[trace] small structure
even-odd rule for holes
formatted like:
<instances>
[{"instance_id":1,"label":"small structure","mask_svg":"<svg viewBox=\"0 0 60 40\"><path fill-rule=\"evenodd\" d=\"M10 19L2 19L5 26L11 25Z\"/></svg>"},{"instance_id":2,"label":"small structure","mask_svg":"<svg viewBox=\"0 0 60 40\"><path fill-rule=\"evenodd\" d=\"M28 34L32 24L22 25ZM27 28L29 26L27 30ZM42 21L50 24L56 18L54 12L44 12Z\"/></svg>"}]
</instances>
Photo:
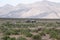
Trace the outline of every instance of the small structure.
<instances>
[{"instance_id":1,"label":"small structure","mask_svg":"<svg viewBox=\"0 0 60 40\"><path fill-rule=\"evenodd\" d=\"M36 21L34 20L26 20L26 23L36 23Z\"/></svg>"}]
</instances>

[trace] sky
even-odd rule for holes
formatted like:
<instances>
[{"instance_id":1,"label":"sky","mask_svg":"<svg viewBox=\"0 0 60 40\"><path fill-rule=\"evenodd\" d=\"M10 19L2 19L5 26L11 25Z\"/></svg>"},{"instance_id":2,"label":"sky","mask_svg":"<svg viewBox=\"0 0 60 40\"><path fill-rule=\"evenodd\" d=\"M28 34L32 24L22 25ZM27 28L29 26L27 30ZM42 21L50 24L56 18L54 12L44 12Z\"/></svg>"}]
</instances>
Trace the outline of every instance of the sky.
<instances>
[{"instance_id":1,"label":"sky","mask_svg":"<svg viewBox=\"0 0 60 40\"><path fill-rule=\"evenodd\" d=\"M43 1L41 0L0 0L0 6L3 6L7 4L14 5L14 6L20 3L27 4L33 3L39 1ZM60 0L48 0L54 2L59 2L60 4Z\"/></svg>"}]
</instances>

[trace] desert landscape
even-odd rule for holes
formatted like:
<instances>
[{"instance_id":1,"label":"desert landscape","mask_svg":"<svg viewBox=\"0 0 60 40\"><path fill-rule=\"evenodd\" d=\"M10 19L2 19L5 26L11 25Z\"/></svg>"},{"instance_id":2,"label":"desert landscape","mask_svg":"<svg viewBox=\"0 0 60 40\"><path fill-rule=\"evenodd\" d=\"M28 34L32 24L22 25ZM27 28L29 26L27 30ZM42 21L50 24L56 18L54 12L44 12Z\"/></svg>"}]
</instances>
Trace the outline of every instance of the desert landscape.
<instances>
[{"instance_id":1,"label":"desert landscape","mask_svg":"<svg viewBox=\"0 0 60 40\"><path fill-rule=\"evenodd\" d=\"M0 0L0 40L60 40L60 1L58 0Z\"/></svg>"},{"instance_id":2,"label":"desert landscape","mask_svg":"<svg viewBox=\"0 0 60 40\"><path fill-rule=\"evenodd\" d=\"M54 19L11 19L0 18L0 40L60 40L60 22L58 20L60 19L55 19L53 20L55 21L50 21ZM39 21L38 22L38 20L39 20ZM46 20L47 20L47 21L46 22Z\"/></svg>"}]
</instances>

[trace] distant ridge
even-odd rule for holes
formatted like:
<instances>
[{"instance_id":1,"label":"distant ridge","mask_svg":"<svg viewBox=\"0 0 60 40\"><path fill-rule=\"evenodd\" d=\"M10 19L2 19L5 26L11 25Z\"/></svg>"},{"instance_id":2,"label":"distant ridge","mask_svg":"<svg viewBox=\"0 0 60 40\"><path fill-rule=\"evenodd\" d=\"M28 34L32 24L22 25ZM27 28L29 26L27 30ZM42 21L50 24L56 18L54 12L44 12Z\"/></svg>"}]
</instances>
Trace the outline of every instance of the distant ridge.
<instances>
[{"instance_id":1,"label":"distant ridge","mask_svg":"<svg viewBox=\"0 0 60 40\"><path fill-rule=\"evenodd\" d=\"M0 8L0 18L36 18L49 19L60 19L60 3L57 3L51 2L47 0L45 0L31 4L20 4L16 6L13 6L8 4Z\"/></svg>"}]
</instances>

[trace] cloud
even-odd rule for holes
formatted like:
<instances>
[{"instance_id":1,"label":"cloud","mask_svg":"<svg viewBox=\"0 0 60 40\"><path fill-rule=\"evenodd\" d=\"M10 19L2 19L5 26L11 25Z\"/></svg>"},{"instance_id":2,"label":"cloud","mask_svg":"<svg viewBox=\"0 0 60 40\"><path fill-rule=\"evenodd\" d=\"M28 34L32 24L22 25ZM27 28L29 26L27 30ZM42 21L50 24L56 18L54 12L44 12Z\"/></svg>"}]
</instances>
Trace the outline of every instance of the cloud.
<instances>
[{"instance_id":1,"label":"cloud","mask_svg":"<svg viewBox=\"0 0 60 40\"><path fill-rule=\"evenodd\" d=\"M3 5L7 4L16 5L20 3L29 4L27 3L32 3L38 1L42 1L40 0L0 0L0 6ZM51 1L56 2L60 2L60 0L48 0Z\"/></svg>"},{"instance_id":2,"label":"cloud","mask_svg":"<svg viewBox=\"0 0 60 40\"><path fill-rule=\"evenodd\" d=\"M48 1L56 2L60 2L60 0L50 0Z\"/></svg>"}]
</instances>

